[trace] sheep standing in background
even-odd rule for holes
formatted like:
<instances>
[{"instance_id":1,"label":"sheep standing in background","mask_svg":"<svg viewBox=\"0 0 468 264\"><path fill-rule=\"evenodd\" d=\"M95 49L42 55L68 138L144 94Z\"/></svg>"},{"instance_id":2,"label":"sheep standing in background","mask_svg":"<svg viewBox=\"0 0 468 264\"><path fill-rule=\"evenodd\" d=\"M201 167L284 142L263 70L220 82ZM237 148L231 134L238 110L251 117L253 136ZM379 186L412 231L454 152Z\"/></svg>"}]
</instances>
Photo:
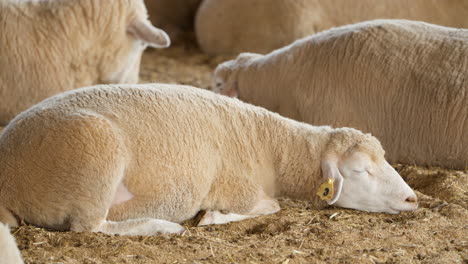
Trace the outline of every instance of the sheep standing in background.
<instances>
[{"instance_id":1,"label":"sheep standing in background","mask_svg":"<svg viewBox=\"0 0 468 264\"><path fill-rule=\"evenodd\" d=\"M4 125L21 111L48 97L61 92L84 86L101 83L136 83L138 79L140 60L143 51L147 45L158 47L166 47L171 43L165 32L152 26L148 20L143 0L118 0L110 1L90 0L34 1L0 0L0 125Z\"/></svg>"},{"instance_id":2,"label":"sheep standing in background","mask_svg":"<svg viewBox=\"0 0 468 264\"><path fill-rule=\"evenodd\" d=\"M195 14L202 0L145 0L151 22L156 26L162 29L168 33L172 41L175 42L181 39L186 32L193 30L193 27Z\"/></svg>"},{"instance_id":3,"label":"sheep standing in background","mask_svg":"<svg viewBox=\"0 0 468 264\"><path fill-rule=\"evenodd\" d=\"M27 222L50 229L103 232L108 234L141 235L181 232L183 228L178 223L193 217L201 210L208 211L200 224L223 223L277 212L280 208L275 197L282 196L309 200L318 207L326 205L315 194L322 181L334 180L333 190L328 199L328 204L375 212L396 213L417 208L416 195L400 176L384 159L384 151L377 139L350 128L334 129L327 127L316 127L279 116L264 109L204 90L176 85L150 85L100 86L68 92L46 100L17 116L4 130L0 136L0 204ZM2 213L0 220L15 226L16 222L10 213Z\"/></svg>"},{"instance_id":4,"label":"sheep standing in background","mask_svg":"<svg viewBox=\"0 0 468 264\"><path fill-rule=\"evenodd\" d=\"M464 0L363 0L356 1L342 0L224 0L204 0L199 9L196 16L195 26L198 43L204 52L211 54L236 54L240 52L253 52L266 53L290 43L297 39L334 27L373 19L392 18L418 20L453 27L468 27L468 1Z\"/></svg>"},{"instance_id":5,"label":"sheep standing in background","mask_svg":"<svg viewBox=\"0 0 468 264\"><path fill-rule=\"evenodd\" d=\"M15 241L14 237L10 234L9 228L7 226L0 223L0 263L9 264L21 264L23 263L20 252L15 242Z\"/></svg>"},{"instance_id":6,"label":"sheep standing in background","mask_svg":"<svg viewBox=\"0 0 468 264\"><path fill-rule=\"evenodd\" d=\"M333 29L302 39L266 55L247 53L239 55L237 59L220 64L215 71L213 85L214 91L239 98L247 102L264 107L285 116L316 125L329 124L335 126L347 126L371 133L381 140L390 162L399 162L422 165L432 165L460 169L467 168L468 161L468 30L448 28L425 23L400 20L377 20Z\"/></svg>"}]
</instances>

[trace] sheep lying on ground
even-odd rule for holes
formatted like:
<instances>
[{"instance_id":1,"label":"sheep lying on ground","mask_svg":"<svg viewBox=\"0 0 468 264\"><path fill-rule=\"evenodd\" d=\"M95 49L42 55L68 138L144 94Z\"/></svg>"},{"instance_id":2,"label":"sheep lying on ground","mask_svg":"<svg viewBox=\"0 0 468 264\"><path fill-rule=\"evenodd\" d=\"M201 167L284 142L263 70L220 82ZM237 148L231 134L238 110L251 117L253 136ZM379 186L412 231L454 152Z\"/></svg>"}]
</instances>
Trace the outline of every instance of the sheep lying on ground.
<instances>
[{"instance_id":1,"label":"sheep lying on ground","mask_svg":"<svg viewBox=\"0 0 468 264\"><path fill-rule=\"evenodd\" d=\"M468 0L451 0L447 1L433 0L361 0L357 1L341 0L241 0L205 0L201 5L196 16L195 25L197 39L202 50L210 54L236 54L240 52L254 52L265 53L288 44L297 39L334 27L373 19L388 18L393 18L419 20L451 27L468 27Z\"/></svg>"},{"instance_id":2,"label":"sheep lying on ground","mask_svg":"<svg viewBox=\"0 0 468 264\"><path fill-rule=\"evenodd\" d=\"M111 1L89 0L36 1L0 0L0 26L1 30L0 49L0 125L4 125L21 111L50 96L61 92L84 86L101 83L137 83L141 54L147 45L158 47L167 47L170 41L165 32L152 26L148 20L143 0L119 0Z\"/></svg>"},{"instance_id":3,"label":"sheep lying on ground","mask_svg":"<svg viewBox=\"0 0 468 264\"><path fill-rule=\"evenodd\" d=\"M196 11L202 0L145 0L146 5L150 16L150 19L154 25L161 28L168 33L173 42L181 39L184 33L193 30L193 22Z\"/></svg>"},{"instance_id":4,"label":"sheep lying on ground","mask_svg":"<svg viewBox=\"0 0 468 264\"><path fill-rule=\"evenodd\" d=\"M20 252L16 245L15 241L13 237L10 233L9 228L1 223L0 224L0 263L9 264L21 264L23 263Z\"/></svg>"},{"instance_id":5,"label":"sheep lying on ground","mask_svg":"<svg viewBox=\"0 0 468 264\"><path fill-rule=\"evenodd\" d=\"M14 214L32 224L53 229L81 231L98 231L110 234L145 235L178 232L184 230L178 223L193 217L201 210L208 211L200 224L220 223L273 213L280 209L275 197L282 196L310 200L317 208L325 205L314 194L323 180L334 179L333 196L328 198L328 204L369 211L394 213L417 209L416 195L384 158L384 151L377 139L350 128L315 127L285 118L261 108L196 88L172 85L152 84L154 85L100 86L72 91L46 100L17 116L4 130L0 136L0 204L11 212L0 215L0 220L15 226Z\"/></svg>"},{"instance_id":6,"label":"sheep lying on ground","mask_svg":"<svg viewBox=\"0 0 468 264\"><path fill-rule=\"evenodd\" d=\"M424 23L399 20L378 20L333 29L299 40L288 46L266 55L247 53L239 55L237 59L220 64L215 71L213 87L216 92L238 97L246 102L265 107L282 115L316 125L327 124L335 126L348 126L372 133L381 140L390 162L400 162L442 166L464 170L468 164L468 53L468 30L447 28Z\"/></svg>"}]
</instances>

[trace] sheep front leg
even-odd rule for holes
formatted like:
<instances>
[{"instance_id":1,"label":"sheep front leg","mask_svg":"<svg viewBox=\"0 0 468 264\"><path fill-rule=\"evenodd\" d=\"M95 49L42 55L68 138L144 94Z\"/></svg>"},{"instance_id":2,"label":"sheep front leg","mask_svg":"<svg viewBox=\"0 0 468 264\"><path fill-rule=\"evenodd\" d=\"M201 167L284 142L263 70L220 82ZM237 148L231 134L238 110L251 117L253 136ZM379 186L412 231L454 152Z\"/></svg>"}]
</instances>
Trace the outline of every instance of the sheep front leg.
<instances>
[{"instance_id":1,"label":"sheep front leg","mask_svg":"<svg viewBox=\"0 0 468 264\"><path fill-rule=\"evenodd\" d=\"M117 222L111 221L105 221L95 229L93 231L112 235L114 234L135 236L136 235L150 236L158 234L167 234L182 233L185 229L179 224L163 220L148 218L143 218L139 219L132 219L124 221Z\"/></svg>"},{"instance_id":2,"label":"sheep front leg","mask_svg":"<svg viewBox=\"0 0 468 264\"><path fill-rule=\"evenodd\" d=\"M248 214L244 215L237 214L233 213L224 213L217 211L208 211L203 215L198 224L198 226L203 226L213 224L223 224L231 222L239 221L263 215L267 215L276 213L276 212L280 211L280 207L278 201L271 198L267 197L264 199L260 200Z\"/></svg>"}]
</instances>

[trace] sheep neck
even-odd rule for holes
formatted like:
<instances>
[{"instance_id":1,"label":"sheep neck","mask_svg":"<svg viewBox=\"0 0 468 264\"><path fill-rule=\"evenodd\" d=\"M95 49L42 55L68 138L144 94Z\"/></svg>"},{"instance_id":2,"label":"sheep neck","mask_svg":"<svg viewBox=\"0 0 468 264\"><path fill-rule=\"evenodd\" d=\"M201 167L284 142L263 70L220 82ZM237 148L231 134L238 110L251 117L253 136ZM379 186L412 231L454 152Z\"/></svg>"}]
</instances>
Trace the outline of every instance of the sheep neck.
<instances>
[{"instance_id":1,"label":"sheep neck","mask_svg":"<svg viewBox=\"0 0 468 264\"><path fill-rule=\"evenodd\" d=\"M315 193L322 181L322 175L320 165L322 154L329 139L329 127L316 127L284 118L276 121L274 136L270 136L275 163L274 165L276 173L275 177L276 189L275 196L280 197L287 197L295 199L307 200L314 203L314 207L319 208L323 207L325 203L319 200Z\"/></svg>"}]
</instances>

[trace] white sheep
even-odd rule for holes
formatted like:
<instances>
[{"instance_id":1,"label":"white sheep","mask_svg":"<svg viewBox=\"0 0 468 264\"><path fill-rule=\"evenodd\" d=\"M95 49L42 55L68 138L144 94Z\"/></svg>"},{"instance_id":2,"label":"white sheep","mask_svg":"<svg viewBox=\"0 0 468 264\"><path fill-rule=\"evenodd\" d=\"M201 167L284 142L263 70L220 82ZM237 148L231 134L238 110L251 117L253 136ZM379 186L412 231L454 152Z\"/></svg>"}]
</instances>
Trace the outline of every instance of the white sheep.
<instances>
[{"instance_id":1,"label":"white sheep","mask_svg":"<svg viewBox=\"0 0 468 264\"><path fill-rule=\"evenodd\" d=\"M319 209L326 204L315 194L321 183L330 179L335 181L324 194L329 204L368 211L396 213L417 208L416 195L400 176L384 159L384 151L376 137L348 128L316 127L285 118L256 106L200 89L174 85L153 84L149 85L127 85L99 86L71 91L46 100L19 115L5 128L0 136L0 204L11 213L0 214L0 221L15 225L14 214L32 224L53 229L80 231L97 231L111 234L134 235L181 232L183 228L178 223L193 217L201 210L209 211L199 224L223 223L277 212L280 208L275 197L282 196L308 200Z\"/></svg>"},{"instance_id":2,"label":"white sheep","mask_svg":"<svg viewBox=\"0 0 468 264\"><path fill-rule=\"evenodd\" d=\"M468 61L468 30L448 28L425 23L400 20L377 20L333 29L299 40L290 45L266 55L247 53L239 55L237 59L220 64L215 71L213 83L214 91L233 96L250 103L261 106L285 116L316 125L350 126L371 133L381 140L389 161L463 169L468 165Z\"/></svg>"},{"instance_id":3,"label":"white sheep","mask_svg":"<svg viewBox=\"0 0 468 264\"><path fill-rule=\"evenodd\" d=\"M10 233L8 226L4 225L5 224L0 223L0 263L5 264L21 264L23 263L20 252L15 242L14 238Z\"/></svg>"},{"instance_id":4,"label":"white sheep","mask_svg":"<svg viewBox=\"0 0 468 264\"><path fill-rule=\"evenodd\" d=\"M203 51L210 54L236 54L240 52L251 52L266 53L290 43L297 39L334 27L373 19L392 18L418 20L446 26L468 28L468 0L458 0L445 1L437 0L360 0L356 1L344 0L225 0L204 0L196 14L195 27L198 42Z\"/></svg>"},{"instance_id":5,"label":"white sheep","mask_svg":"<svg viewBox=\"0 0 468 264\"><path fill-rule=\"evenodd\" d=\"M4 125L20 112L48 97L61 92L84 86L103 83L136 83L138 79L140 60L143 51L147 45L158 47L166 47L171 43L165 32L152 26L148 20L143 0L115 0L111 1L91 0L63 0L59 1L45 0L41 1L33 0L0 0L0 125Z\"/></svg>"},{"instance_id":6,"label":"white sheep","mask_svg":"<svg viewBox=\"0 0 468 264\"><path fill-rule=\"evenodd\" d=\"M184 35L193 30L194 19L196 11L202 0L145 0L151 22L156 26L162 29L169 34L172 42L176 42L182 39Z\"/></svg>"}]
</instances>

